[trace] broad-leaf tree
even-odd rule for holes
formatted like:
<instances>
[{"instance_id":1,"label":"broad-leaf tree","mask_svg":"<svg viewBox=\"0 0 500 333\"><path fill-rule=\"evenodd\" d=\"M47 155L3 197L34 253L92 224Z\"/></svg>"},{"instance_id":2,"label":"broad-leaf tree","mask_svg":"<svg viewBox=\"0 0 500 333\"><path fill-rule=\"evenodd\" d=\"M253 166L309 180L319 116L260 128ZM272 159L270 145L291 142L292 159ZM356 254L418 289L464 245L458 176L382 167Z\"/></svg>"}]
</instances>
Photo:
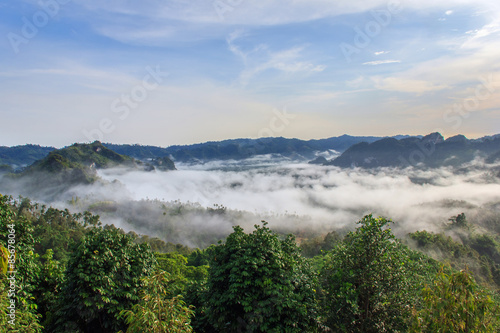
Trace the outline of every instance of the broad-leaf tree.
<instances>
[{"instance_id":1,"label":"broad-leaf tree","mask_svg":"<svg viewBox=\"0 0 500 333\"><path fill-rule=\"evenodd\" d=\"M410 307L413 303L412 292L415 288L411 275L418 275L419 271L412 271L412 261L410 257L410 251L396 240L389 226L390 220L383 218L375 218L371 215L367 215L357 223L361 225L353 232L349 233L345 238L327 257L325 265L321 273L322 289L322 301L324 312L325 324L335 332L359 332L370 333L402 331L407 330L407 319L410 314Z\"/></svg>"},{"instance_id":2,"label":"broad-leaf tree","mask_svg":"<svg viewBox=\"0 0 500 333\"><path fill-rule=\"evenodd\" d=\"M144 288L141 294L141 301L133 306L131 310L122 311L121 315L125 317L125 320L128 325L127 333L191 333L190 318L193 314L193 310L186 306L180 295L175 295L176 287L176 282L171 279L170 274L164 271L159 271L154 274L144 279Z\"/></svg>"},{"instance_id":3,"label":"broad-leaf tree","mask_svg":"<svg viewBox=\"0 0 500 333\"><path fill-rule=\"evenodd\" d=\"M234 227L234 232L228 236L225 242L213 248L211 255L206 298L205 304L209 320L218 332L307 332L315 327L317 314L314 286L314 277L306 260L302 258L293 236L287 236L284 240L265 226L256 226L252 234L246 234L240 226Z\"/></svg>"},{"instance_id":4,"label":"broad-leaf tree","mask_svg":"<svg viewBox=\"0 0 500 333\"><path fill-rule=\"evenodd\" d=\"M36 288L40 270L36 260L37 256L34 252L34 248L35 240L33 236L33 229L31 223L23 216L13 209L14 208L12 198L0 194L0 247L2 247L2 267L5 263L5 259L7 259L7 271L3 266L0 275L0 323L5 323L7 320L7 325L0 327L16 332L31 332L36 333L41 332L42 327L39 322L41 317L37 312L37 305L34 300L33 293ZM15 306L15 315L7 308L10 306Z\"/></svg>"},{"instance_id":5,"label":"broad-leaf tree","mask_svg":"<svg viewBox=\"0 0 500 333\"><path fill-rule=\"evenodd\" d=\"M448 275L442 270L437 276L433 284L426 286L423 290L424 308L420 311L413 310L413 324L410 331L428 333L434 332L451 333L479 333L498 332L500 317L500 309L495 305L490 296L477 286L471 274L466 270L449 274Z\"/></svg>"},{"instance_id":6,"label":"broad-leaf tree","mask_svg":"<svg viewBox=\"0 0 500 333\"><path fill-rule=\"evenodd\" d=\"M115 332L126 329L123 319L119 317L120 311L129 309L140 300L141 280L152 272L156 264L155 258L147 244L136 244L130 236L124 234L114 227L94 228L85 235L70 257L66 274L66 284L63 288L62 308L58 312L58 319L55 325L58 330L64 332Z\"/></svg>"}]
</instances>

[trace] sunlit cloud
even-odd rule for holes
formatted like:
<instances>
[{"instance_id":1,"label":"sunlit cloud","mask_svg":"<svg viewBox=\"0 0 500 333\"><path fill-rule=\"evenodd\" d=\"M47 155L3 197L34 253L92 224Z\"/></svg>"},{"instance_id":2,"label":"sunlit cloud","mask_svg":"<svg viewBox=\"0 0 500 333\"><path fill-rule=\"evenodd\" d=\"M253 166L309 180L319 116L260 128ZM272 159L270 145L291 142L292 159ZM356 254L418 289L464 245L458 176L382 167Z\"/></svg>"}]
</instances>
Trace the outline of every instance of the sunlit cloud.
<instances>
[{"instance_id":1,"label":"sunlit cloud","mask_svg":"<svg viewBox=\"0 0 500 333\"><path fill-rule=\"evenodd\" d=\"M380 78L376 77L371 79L375 82L376 88L383 90L393 91L422 94L423 93L442 90L448 87L445 85L437 85L429 81L409 79L394 77Z\"/></svg>"}]
</instances>

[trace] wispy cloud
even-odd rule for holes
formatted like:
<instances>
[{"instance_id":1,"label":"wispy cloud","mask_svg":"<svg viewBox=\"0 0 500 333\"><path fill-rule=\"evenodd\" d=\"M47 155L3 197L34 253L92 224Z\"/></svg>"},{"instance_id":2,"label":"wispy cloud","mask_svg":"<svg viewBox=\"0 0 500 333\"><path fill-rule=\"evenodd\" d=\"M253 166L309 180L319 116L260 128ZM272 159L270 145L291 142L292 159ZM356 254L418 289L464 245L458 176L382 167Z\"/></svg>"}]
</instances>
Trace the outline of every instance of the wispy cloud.
<instances>
[{"instance_id":1,"label":"wispy cloud","mask_svg":"<svg viewBox=\"0 0 500 333\"><path fill-rule=\"evenodd\" d=\"M240 82L244 85L248 83L253 77L268 70L273 69L288 73L315 73L324 71L327 66L321 65L316 65L308 61L300 60L303 47L295 47L290 49L274 52L267 52L267 60L261 63L245 69L240 76Z\"/></svg>"},{"instance_id":2,"label":"wispy cloud","mask_svg":"<svg viewBox=\"0 0 500 333\"><path fill-rule=\"evenodd\" d=\"M73 0L88 10L103 13L142 17L152 17L187 22L194 22L206 24L231 25L235 24L250 25L278 25L296 22L305 22L322 18L365 12L377 8L386 8L388 4L386 0L348 1L341 1L333 2L329 0L298 0L291 2L287 0L272 0L256 2L225 1L228 11L222 21L215 8L215 2L202 0L167 0L163 1L153 0L144 0L140 2L127 1L104 2L96 0ZM438 2L433 0L423 0L419 1L408 1L403 4L406 9L444 9L457 6L456 0L443 0ZM462 0L459 5L466 6L491 6L495 0ZM452 11L447 9L446 13Z\"/></svg>"},{"instance_id":3,"label":"wispy cloud","mask_svg":"<svg viewBox=\"0 0 500 333\"><path fill-rule=\"evenodd\" d=\"M259 44L250 49L248 52L244 52L236 43L238 39L244 37L245 33L241 31L234 31L226 40L229 50L235 55L240 58L245 66L244 70L240 73L240 83L244 85L248 84L250 80L258 74L272 69L287 73L316 73L324 71L326 67L325 65L317 65L310 61L305 60L302 54L304 50L304 46L296 46L286 49L278 51L273 51L265 44Z\"/></svg>"},{"instance_id":4,"label":"wispy cloud","mask_svg":"<svg viewBox=\"0 0 500 333\"><path fill-rule=\"evenodd\" d=\"M486 39L489 37L496 36L496 37L500 36L500 19L497 19L485 25L479 29L467 31L466 34L468 37L466 41L462 44L462 48L475 48L483 46L483 43L491 43L492 41ZM498 39L492 42L498 43Z\"/></svg>"},{"instance_id":5,"label":"wispy cloud","mask_svg":"<svg viewBox=\"0 0 500 333\"><path fill-rule=\"evenodd\" d=\"M398 60L379 60L377 61L372 61L363 63L362 65L379 65L395 63L399 63L402 61Z\"/></svg>"}]
</instances>

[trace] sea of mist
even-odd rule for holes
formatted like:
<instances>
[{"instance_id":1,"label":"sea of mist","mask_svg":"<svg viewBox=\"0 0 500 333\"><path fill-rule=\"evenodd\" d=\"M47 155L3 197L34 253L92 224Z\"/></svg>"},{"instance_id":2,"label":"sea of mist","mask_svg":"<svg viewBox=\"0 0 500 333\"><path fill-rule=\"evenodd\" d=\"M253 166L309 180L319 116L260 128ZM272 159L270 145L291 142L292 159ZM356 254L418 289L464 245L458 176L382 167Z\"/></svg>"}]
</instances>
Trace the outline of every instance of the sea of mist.
<instances>
[{"instance_id":1,"label":"sea of mist","mask_svg":"<svg viewBox=\"0 0 500 333\"><path fill-rule=\"evenodd\" d=\"M497 165L486 165L481 161L476 161L459 169L444 168L423 170L415 168L343 169L330 166L321 166L292 162L285 159L276 159L271 156L262 156L258 158L242 161L215 161L203 164L177 164L178 170L169 172L150 172L122 169L106 169L98 172L103 181L87 186L77 186L67 189L49 204L74 210L88 209L100 215L103 222L169 241L196 247L204 247L228 235L234 225L241 225L248 231L262 220L266 220L271 228L284 233L292 232L301 237L320 235L333 230L345 232L354 228L357 221L367 214L392 218L395 232L400 235L417 230L440 231L449 218L464 212L471 218L481 218L485 211L496 213L500 202L500 181ZM27 195L19 188L13 194Z\"/></svg>"}]
</instances>

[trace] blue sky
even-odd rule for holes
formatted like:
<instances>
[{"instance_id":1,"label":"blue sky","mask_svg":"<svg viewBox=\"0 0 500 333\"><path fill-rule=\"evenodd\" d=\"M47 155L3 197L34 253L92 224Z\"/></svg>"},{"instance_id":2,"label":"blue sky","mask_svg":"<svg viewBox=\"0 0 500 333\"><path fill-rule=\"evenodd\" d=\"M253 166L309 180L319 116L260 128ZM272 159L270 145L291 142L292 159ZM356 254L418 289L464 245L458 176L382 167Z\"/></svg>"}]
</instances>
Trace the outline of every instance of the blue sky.
<instances>
[{"instance_id":1,"label":"blue sky","mask_svg":"<svg viewBox=\"0 0 500 333\"><path fill-rule=\"evenodd\" d=\"M500 5L494 0L393 1L369 0L336 1L316 0L272 0L260 1L238 0L144 0L140 1L54 0L0 0L0 146L34 143L59 147L99 139L105 142L150 144L164 146L243 137L280 136L307 139L345 135L368 135L425 134L435 131L450 136L460 133L472 138L500 133Z\"/></svg>"}]
</instances>

